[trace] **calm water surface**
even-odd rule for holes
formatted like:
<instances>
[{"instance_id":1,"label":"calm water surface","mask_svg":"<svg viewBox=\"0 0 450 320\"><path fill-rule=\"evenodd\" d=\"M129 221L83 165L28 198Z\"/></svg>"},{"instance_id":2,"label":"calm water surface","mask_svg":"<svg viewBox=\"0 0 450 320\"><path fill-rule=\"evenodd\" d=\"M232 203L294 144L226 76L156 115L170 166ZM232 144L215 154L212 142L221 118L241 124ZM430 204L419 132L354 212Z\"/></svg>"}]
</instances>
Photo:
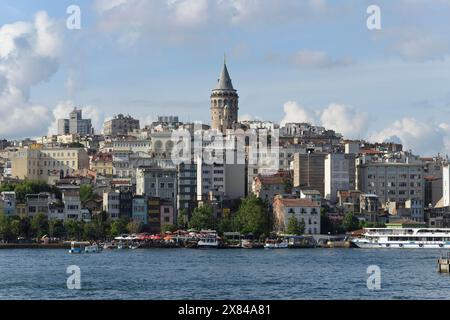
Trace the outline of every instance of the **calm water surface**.
<instances>
[{"instance_id":1,"label":"calm water surface","mask_svg":"<svg viewBox=\"0 0 450 320\"><path fill-rule=\"evenodd\" d=\"M442 253L438 250L372 250L350 249L276 250L207 250L184 249L141 250L105 251L99 254L70 255L66 250L0 250L0 299L281 299L450 299L450 275L438 274L436 260ZM70 265L78 265L81 269L82 290L68 290L66 284L67 277L66 268ZM366 287L368 265L378 265L381 269L381 291L371 291Z\"/></svg>"}]
</instances>

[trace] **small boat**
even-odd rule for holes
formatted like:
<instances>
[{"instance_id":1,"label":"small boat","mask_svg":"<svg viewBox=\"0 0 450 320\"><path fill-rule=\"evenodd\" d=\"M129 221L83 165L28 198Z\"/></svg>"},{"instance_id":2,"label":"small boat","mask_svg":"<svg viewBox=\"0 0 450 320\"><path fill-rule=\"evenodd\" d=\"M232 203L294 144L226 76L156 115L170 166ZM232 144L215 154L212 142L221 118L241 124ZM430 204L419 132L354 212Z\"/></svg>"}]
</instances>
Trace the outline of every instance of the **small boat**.
<instances>
[{"instance_id":1,"label":"small boat","mask_svg":"<svg viewBox=\"0 0 450 320\"><path fill-rule=\"evenodd\" d=\"M117 245L110 243L105 243L103 246L104 251L105 250L108 250L117 249Z\"/></svg>"},{"instance_id":2,"label":"small boat","mask_svg":"<svg viewBox=\"0 0 450 320\"><path fill-rule=\"evenodd\" d=\"M197 246L199 248L217 248L219 247L219 243L217 237L205 237L198 241Z\"/></svg>"},{"instance_id":3,"label":"small boat","mask_svg":"<svg viewBox=\"0 0 450 320\"><path fill-rule=\"evenodd\" d=\"M139 248L140 246L140 244L138 243L134 244L130 244L129 247L130 249L134 250Z\"/></svg>"},{"instance_id":4,"label":"small boat","mask_svg":"<svg viewBox=\"0 0 450 320\"><path fill-rule=\"evenodd\" d=\"M74 254L80 254L84 252L84 247L85 243L81 242L76 242L72 241L71 243L71 247L69 251L69 253Z\"/></svg>"},{"instance_id":5,"label":"small boat","mask_svg":"<svg viewBox=\"0 0 450 320\"><path fill-rule=\"evenodd\" d=\"M103 249L99 246L95 244L96 245L86 246L84 251L86 252L84 253L100 253L102 250Z\"/></svg>"},{"instance_id":6,"label":"small boat","mask_svg":"<svg viewBox=\"0 0 450 320\"><path fill-rule=\"evenodd\" d=\"M286 241L281 241L281 242L277 240L267 240L264 246L264 248L269 249L283 249L288 248L288 242Z\"/></svg>"}]
</instances>

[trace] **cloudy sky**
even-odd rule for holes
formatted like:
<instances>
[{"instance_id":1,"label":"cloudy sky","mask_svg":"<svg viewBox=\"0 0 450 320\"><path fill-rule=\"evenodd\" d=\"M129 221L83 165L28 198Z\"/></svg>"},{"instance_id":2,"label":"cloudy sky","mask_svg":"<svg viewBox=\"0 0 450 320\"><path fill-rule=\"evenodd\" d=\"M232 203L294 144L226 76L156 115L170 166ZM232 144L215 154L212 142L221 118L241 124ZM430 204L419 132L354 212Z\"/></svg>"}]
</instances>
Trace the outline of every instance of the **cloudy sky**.
<instances>
[{"instance_id":1,"label":"cloudy sky","mask_svg":"<svg viewBox=\"0 0 450 320\"><path fill-rule=\"evenodd\" d=\"M334 129L349 138L400 142L422 156L450 152L450 0L350 0L346 1L320 0L72 0L2 0L0 4L0 138L15 138L44 135L55 131L55 119L65 116L74 105L82 107L85 114L93 119L96 129L100 132L104 119L120 112L129 113L147 123L159 115L179 115L182 120L209 122L209 95L219 74L225 52L233 82L240 95L240 115L242 119L262 119L283 123L287 121L306 121ZM367 7L373 3L381 7L382 29L378 31L367 30ZM71 4L81 7L81 30L66 29L67 9Z\"/></svg>"}]
</instances>

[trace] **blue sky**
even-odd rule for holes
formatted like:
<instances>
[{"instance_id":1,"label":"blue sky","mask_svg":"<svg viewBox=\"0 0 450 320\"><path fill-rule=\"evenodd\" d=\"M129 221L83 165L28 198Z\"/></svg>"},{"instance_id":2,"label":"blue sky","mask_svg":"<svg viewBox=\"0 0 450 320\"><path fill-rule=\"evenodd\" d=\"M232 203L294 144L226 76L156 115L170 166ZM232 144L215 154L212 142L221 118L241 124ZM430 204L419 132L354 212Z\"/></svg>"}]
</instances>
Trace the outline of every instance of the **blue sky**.
<instances>
[{"instance_id":1,"label":"blue sky","mask_svg":"<svg viewBox=\"0 0 450 320\"><path fill-rule=\"evenodd\" d=\"M139 117L144 125L159 115L177 114L184 120L209 122L209 95L219 74L225 52L233 82L240 95L240 114L243 119L260 119L278 122L295 121L308 121L342 132L346 137L398 141L414 151L426 155L449 152L450 146L450 46L449 31L450 0L346 1L318 0L136 0L56 1L2 0L0 7L0 111L4 116L0 123L0 137L40 136L54 131L55 118L64 115L73 105L82 106L100 130L104 119L120 112ZM366 28L367 8L371 3L381 7L382 30L372 32ZM65 29L66 7L74 4L81 8L82 30ZM27 30L21 30L19 21L28 24ZM17 121L23 121L23 126L16 126ZM13 46L5 46L12 39Z\"/></svg>"}]
</instances>

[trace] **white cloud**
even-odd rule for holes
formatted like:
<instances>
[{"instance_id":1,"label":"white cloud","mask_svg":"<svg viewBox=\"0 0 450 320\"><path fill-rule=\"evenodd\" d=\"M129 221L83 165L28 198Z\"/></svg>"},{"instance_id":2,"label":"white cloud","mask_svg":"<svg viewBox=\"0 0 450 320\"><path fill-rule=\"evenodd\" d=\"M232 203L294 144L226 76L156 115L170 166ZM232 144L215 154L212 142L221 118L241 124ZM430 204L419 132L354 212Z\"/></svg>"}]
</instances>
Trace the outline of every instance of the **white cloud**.
<instances>
[{"instance_id":1,"label":"white cloud","mask_svg":"<svg viewBox=\"0 0 450 320\"><path fill-rule=\"evenodd\" d=\"M36 14L33 22L18 22L1 26L0 31L0 115L0 135L6 137L18 137L38 135L47 128L50 120L47 107L36 105L29 101L30 88L50 79L59 68L59 57L62 43L61 32L57 23L48 17L47 13L42 11Z\"/></svg>"},{"instance_id":2,"label":"white cloud","mask_svg":"<svg viewBox=\"0 0 450 320\"><path fill-rule=\"evenodd\" d=\"M449 50L450 46L448 41L435 36L428 35L424 36L416 35L413 37L409 37L405 39L401 39L397 41L393 46L394 50L398 52L404 59L408 60L419 61L423 61L437 59L442 59L449 54Z\"/></svg>"},{"instance_id":3,"label":"white cloud","mask_svg":"<svg viewBox=\"0 0 450 320\"><path fill-rule=\"evenodd\" d=\"M186 42L206 35L211 37L218 29L230 28L236 25L254 27L260 25L265 25L269 23L284 24L304 19L312 14L325 12L329 7L326 0L310 0L306 1L290 0L284 0L282 5L275 0L160 0L156 1L140 0L95 0L94 7L99 15L98 29L105 32L118 32L119 43L124 46L136 44L137 39L153 38L157 37L161 40L168 42Z\"/></svg>"},{"instance_id":4,"label":"white cloud","mask_svg":"<svg viewBox=\"0 0 450 320\"><path fill-rule=\"evenodd\" d=\"M320 125L328 129L330 129L342 134L346 137L351 138L360 138L367 132L368 121L367 114L359 111L352 107L340 104L333 103L323 110L316 110L314 111L310 108L304 107L293 101L289 101L284 104L284 109L285 115L280 124L283 125L290 122L309 123L316 125Z\"/></svg>"},{"instance_id":5,"label":"white cloud","mask_svg":"<svg viewBox=\"0 0 450 320\"><path fill-rule=\"evenodd\" d=\"M450 149L450 125L445 123L439 123L420 121L412 117L406 117L399 120L395 121L389 126L378 132L371 135L370 139L373 141L386 141L401 142L405 149L409 149L418 154L431 156L440 153L449 153Z\"/></svg>"},{"instance_id":6,"label":"white cloud","mask_svg":"<svg viewBox=\"0 0 450 320\"><path fill-rule=\"evenodd\" d=\"M302 49L297 52L291 56L290 60L292 64L299 66L305 67L324 68L328 68L340 66L344 66L349 65L353 63L352 59L348 58L344 58L334 59L329 56L326 52L316 50L306 49Z\"/></svg>"},{"instance_id":7,"label":"white cloud","mask_svg":"<svg viewBox=\"0 0 450 320\"><path fill-rule=\"evenodd\" d=\"M355 108L340 104L332 103L326 109L322 111L321 118L321 123L325 128L330 129L342 134L346 137L351 138L360 138L366 133L368 124L368 117L366 113L360 112Z\"/></svg>"},{"instance_id":8,"label":"white cloud","mask_svg":"<svg viewBox=\"0 0 450 320\"><path fill-rule=\"evenodd\" d=\"M287 123L291 122L306 123L310 123L314 124L317 123L317 115L311 109L301 106L295 101L289 101L284 104L283 108L285 113L285 117L283 119L280 124L283 126Z\"/></svg>"}]
</instances>

